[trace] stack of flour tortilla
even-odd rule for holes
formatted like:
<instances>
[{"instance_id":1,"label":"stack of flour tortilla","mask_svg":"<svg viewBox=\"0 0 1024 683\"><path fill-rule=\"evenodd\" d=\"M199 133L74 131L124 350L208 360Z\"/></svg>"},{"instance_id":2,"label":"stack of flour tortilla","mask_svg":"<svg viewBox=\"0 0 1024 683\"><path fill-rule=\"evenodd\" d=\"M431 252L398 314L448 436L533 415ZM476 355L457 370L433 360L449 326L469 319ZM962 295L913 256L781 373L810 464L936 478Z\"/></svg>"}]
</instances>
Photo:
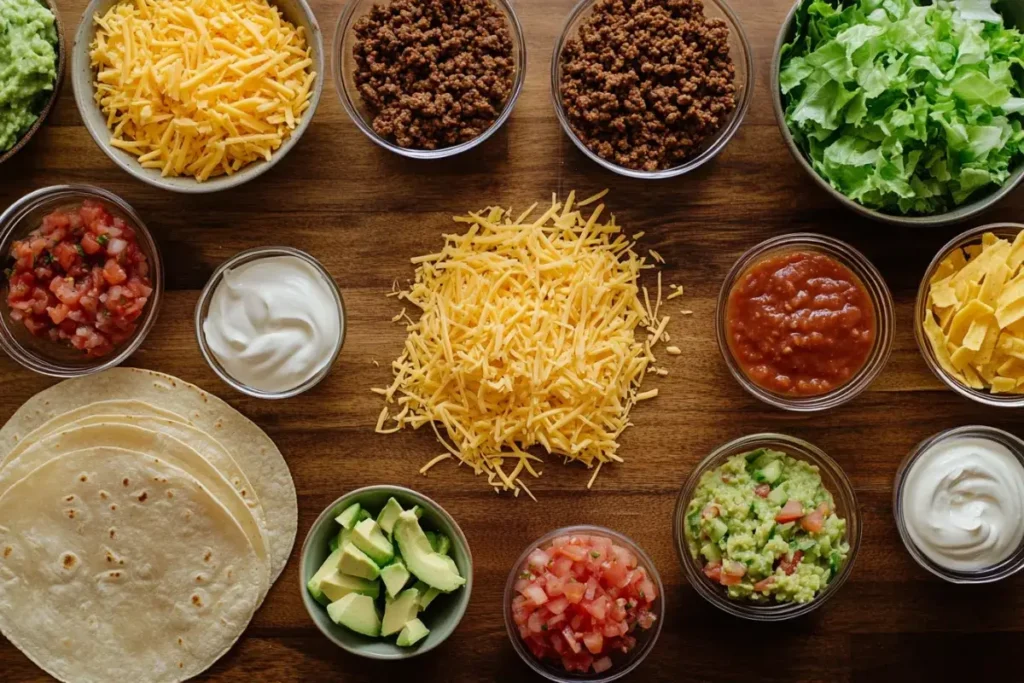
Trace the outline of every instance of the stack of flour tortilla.
<instances>
[{"instance_id":1,"label":"stack of flour tortilla","mask_svg":"<svg viewBox=\"0 0 1024 683\"><path fill-rule=\"evenodd\" d=\"M0 431L0 632L50 675L69 683L121 681L165 683L185 680L207 669L233 645L283 569L294 542L297 525L296 491L287 465L277 447L260 428L219 399L179 379L155 372L121 368L58 384L27 401Z\"/></svg>"}]
</instances>

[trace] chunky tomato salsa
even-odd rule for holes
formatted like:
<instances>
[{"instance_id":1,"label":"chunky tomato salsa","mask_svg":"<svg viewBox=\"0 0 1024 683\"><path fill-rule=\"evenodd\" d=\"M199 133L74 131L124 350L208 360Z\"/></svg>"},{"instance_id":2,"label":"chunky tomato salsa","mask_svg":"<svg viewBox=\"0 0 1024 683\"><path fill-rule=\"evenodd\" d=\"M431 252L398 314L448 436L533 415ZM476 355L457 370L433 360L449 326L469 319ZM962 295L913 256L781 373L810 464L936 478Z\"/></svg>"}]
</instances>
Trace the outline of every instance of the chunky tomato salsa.
<instances>
[{"instance_id":1,"label":"chunky tomato salsa","mask_svg":"<svg viewBox=\"0 0 1024 683\"><path fill-rule=\"evenodd\" d=\"M12 320L23 325L34 335L70 345L91 357L103 357L130 338L153 290L149 277L150 264L138 245L134 230L121 219L113 216L100 204L87 200L78 208L55 211L43 218L41 226L22 239L14 242L9 255L10 267L5 271L9 288L7 300Z\"/></svg>"},{"instance_id":2,"label":"chunky tomato salsa","mask_svg":"<svg viewBox=\"0 0 1024 683\"><path fill-rule=\"evenodd\" d=\"M634 553L602 535L558 536L547 549L537 548L532 551L515 585L516 593L511 605L514 622L532 654L539 659L560 662L567 672L602 673L613 667L612 655L629 653L637 644L636 631L650 629L657 619L652 606L659 595L655 584Z\"/></svg>"},{"instance_id":3,"label":"chunky tomato salsa","mask_svg":"<svg viewBox=\"0 0 1024 683\"><path fill-rule=\"evenodd\" d=\"M745 374L758 386L779 394L795 396L812 396L824 394L848 382L865 364L875 339L875 319L873 305L865 286L846 266L825 254L800 251L766 256L742 274L731 290L728 302L726 325L731 353Z\"/></svg>"}]
</instances>

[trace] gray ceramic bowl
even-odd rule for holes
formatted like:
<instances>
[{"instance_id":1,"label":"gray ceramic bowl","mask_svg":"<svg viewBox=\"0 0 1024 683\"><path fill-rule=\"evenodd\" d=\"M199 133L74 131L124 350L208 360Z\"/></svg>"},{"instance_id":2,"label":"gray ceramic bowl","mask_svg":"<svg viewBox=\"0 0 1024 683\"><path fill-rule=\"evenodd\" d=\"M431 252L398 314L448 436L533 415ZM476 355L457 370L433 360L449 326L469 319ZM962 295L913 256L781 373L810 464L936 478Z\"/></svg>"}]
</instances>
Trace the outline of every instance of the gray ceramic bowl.
<instances>
[{"instance_id":1,"label":"gray ceramic bowl","mask_svg":"<svg viewBox=\"0 0 1024 683\"><path fill-rule=\"evenodd\" d=\"M142 168L134 156L110 145L110 131L95 99L94 73L90 65L89 50L96 33L95 15L104 13L119 0L92 0L83 15L76 34L71 58L71 80L77 107L91 136L102 151L121 168L145 183L170 191L194 194L215 192L239 186L265 173L284 157L298 142L314 116L320 100L326 75L322 34L315 16L305 0L269 0L278 7L289 22L304 28L311 48L311 56L316 76L309 107L290 136L272 156L269 161L260 161L252 163L230 176L222 175L200 183L190 176L174 177L162 177L159 170Z\"/></svg>"},{"instance_id":2,"label":"gray ceramic bowl","mask_svg":"<svg viewBox=\"0 0 1024 683\"><path fill-rule=\"evenodd\" d=\"M1024 162L1019 163L1007 181L1001 187L990 193L979 196L974 200L947 212L928 216L907 216L883 213L864 206L847 197L833 187L814 170L801 149L797 145L786 124L779 81L782 47L792 39L795 31L795 16L803 0L798 0L783 22L776 41L771 66L771 92L776 119L784 139L792 155L817 184L849 209L874 220L895 225L927 227L937 227L961 222L989 209L1016 188L1024 176ZM1004 0L999 5L999 9L1012 25L1024 29L1024 0Z\"/></svg>"},{"instance_id":3,"label":"gray ceramic bowl","mask_svg":"<svg viewBox=\"0 0 1024 683\"><path fill-rule=\"evenodd\" d=\"M468 541L455 520L437 503L417 492L403 487L386 485L375 485L351 491L334 502L323 511L311 527L302 548L299 578L299 587L305 607L320 631L338 646L354 654L371 659L386 660L407 659L427 652L441 645L458 626L469 604L473 582L473 566ZM306 587L308 581L327 558L329 551L329 539L341 529L333 519L352 503L358 502L369 509L377 511L384 506L388 498L394 496L405 509L418 504L423 510L421 522L426 530L434 530L446 534L452 542L451 555L467 584L453 593L439 595L419 617L430 630L429 635L414 647L405 648L396 646L394 637L371 638L363 636L336 624L329 617L325 607L311 597Z\"/></svg>"},{"instance_id":4,"label":"gray ceramic bowl","mask_svg":"<svg viewBox=\"0 0 1024 683\"><path fill-rule=\"evenodd\" d=\"M58 98L64 78L66 55L66 42L64 36L62 19L57 6L56 0L39 0L53 13L57 38L56 52L57 52L56 76L51 93L36 120L11 148L5 152L0 152L0 165L8 160L24 147L41 127L53 109Z\"/></svg>"}]
</instances>

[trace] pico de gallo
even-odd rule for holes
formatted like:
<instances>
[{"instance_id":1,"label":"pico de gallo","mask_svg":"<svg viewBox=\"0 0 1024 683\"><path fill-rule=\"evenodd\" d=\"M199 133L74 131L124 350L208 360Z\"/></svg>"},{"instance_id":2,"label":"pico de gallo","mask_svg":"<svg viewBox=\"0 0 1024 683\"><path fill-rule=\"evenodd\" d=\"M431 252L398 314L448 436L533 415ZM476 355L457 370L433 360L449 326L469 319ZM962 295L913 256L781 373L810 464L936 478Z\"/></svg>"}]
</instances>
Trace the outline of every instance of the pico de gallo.
<instances>
[{"instance_id":1,"label":"pico de gallo","mask_svg":"<svg viewBox=\"0 0 1024 683\"><path fill-rule=\"evenodd\" d=\"M691 556L702 563L705 576L711 581L726 588L729 597L759 603L810 602L836 576L847 560L850 548L846 538L846 521L837 515L832 494L824 487L817 466L775 450L761 448L732 456L720 466L703 474L686 512L685 535Z\"/></svg>"},{"instance_id":2,"label":"pico de gallo","mask_svg":"<svg viewBox=\"0 0 1024 683\"><path fill-rule=\"evenodd\" d=\"M150 279L150 264L139 246L133 228L95 201L85 200L79 208L55 211L44 217L40 226L24 238L14 242L9 253L9 266L5 271L8 286L7 301L12 321L22 324L35 336L70 345L92 359L106 356L131 337L153 291Z\"/></svg>"},{"instance_id":3,"label":"pico de gallo","mask_svg":"<svg viewBox=\"0 0 1024 683\"><path fill-rule=\"evenodd\" d=\"M613 654L630 652L637 644L636 629L649 630L657 620L652 605L658 597L657 587L646 569L638 565L637 555L606 537L595 535L556 537L547 548L536 548L530 554L515 584L515 594L511 606L513 619L530 652L539 659L560 662L567 672L602 673L613 667Z\"/></svg>"}]
</instances>

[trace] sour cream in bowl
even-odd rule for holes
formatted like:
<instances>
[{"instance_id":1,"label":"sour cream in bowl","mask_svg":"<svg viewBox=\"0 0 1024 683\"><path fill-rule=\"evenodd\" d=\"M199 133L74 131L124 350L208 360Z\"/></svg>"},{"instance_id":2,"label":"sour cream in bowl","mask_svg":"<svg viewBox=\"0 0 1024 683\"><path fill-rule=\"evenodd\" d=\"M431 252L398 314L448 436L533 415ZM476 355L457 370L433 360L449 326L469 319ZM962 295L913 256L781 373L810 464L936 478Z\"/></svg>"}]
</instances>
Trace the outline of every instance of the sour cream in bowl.
<instances>
[{"instance_id":1,"label":"sour cream in bowl","mask_svg":"<svg viewBox=\"0 0 1024 683\"><path fill-rule=\"evenodd\" d=\"M327 375L343 344L345 328L345 317L342 297L333 279L316 259L298 250L275 246L242 252L219 267L204 289L196 309L196 332L201 351L213 370L227 383L242 392L255 397L273 399L294 396L312 387Z\"/></svg>"},{"instance_id":2,"label":"sour cream in bowl","mask_svg":"<svg viewBox=\"0 0 1024 683\"><path fill-rule=\"evenodd\" d=\"M985 583L1002 579L1024 568L1024 442L1010 434L990 427L972 426L946 431L925 440L905 459L898 472L894 489L894 510L899 531L912 557L925 568L944 579L956 583Z\"/></svg>"}]
</instances>

